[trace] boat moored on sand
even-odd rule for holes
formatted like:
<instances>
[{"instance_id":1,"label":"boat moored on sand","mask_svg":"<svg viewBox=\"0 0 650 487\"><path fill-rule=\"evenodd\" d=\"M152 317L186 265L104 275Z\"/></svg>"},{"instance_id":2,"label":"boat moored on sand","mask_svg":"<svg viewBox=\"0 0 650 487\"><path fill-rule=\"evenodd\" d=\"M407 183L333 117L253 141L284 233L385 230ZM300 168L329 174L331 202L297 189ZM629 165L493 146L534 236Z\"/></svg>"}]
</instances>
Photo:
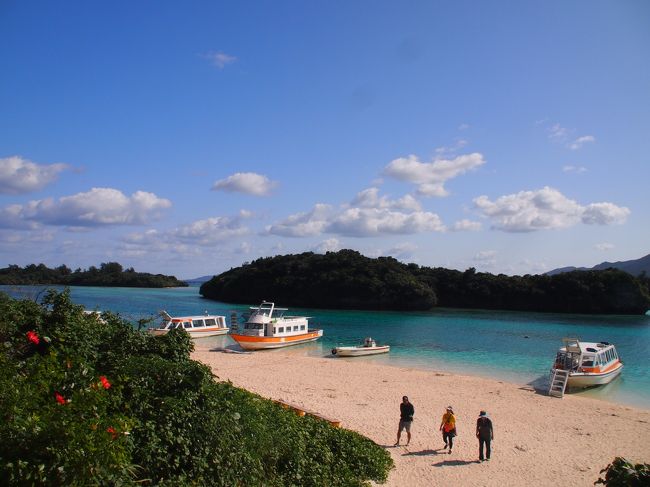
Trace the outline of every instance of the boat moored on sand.
<instances>
[{"instance_id":1,"label":"boat moored on sand","mask_svg":"<svg viewBox=\"0 0 650 487\"><path fill-rule=\"evenodd\" d=\"M239 344L244 350L258 350L279 348L317 340L323 335L323 331L319 329L310 329L308 322L309 317L301 316L288 316L283 314L288 308L276 308L273 302L264 301L257 307L251 307L252 312L242 329L230 334L231 338Z\"/></svg>"},{"instance_id":2,"label":"boat moored on sand","mask_svg":"<svg viewBox=\"0 0 650 487\"><path fill-rule=\"evenodd\" d=\"M386 353L390 351L390 346L388 345L378 346L373 338L367 337L361 345L355 346L342 346L336 347L331 350L332 355L343 357L365 356Z\"/></svg>"},{"instance_id":3,"label":"boat moored on sand","mask_svg":"<svg viewBox=\"0 0 650 487\"><path fill-rule=\"evenodd\" d=\"M620 359L614 345L607 342L581 342L576 338L563 338L564 346L559 349L551 372L553 376L552 383L558 375L561 382L565 382L563 387L574 388L584 388L607 384L619 376L623 368L623 364Z\"/></svg>"},{"instance_id":4,"label":"boat moored on sand","mask_svg":"<svg viewBox=\"0 0 650 487\"><path fill-rule=\"evenodd\" d=\"M163 319L159 326L155 328L149 328L149 332L155 335L163 335L176 328L184 329L192 338L199 338L227 334L229 329L226 325L225 316L205 314L205 315L171 317L166 311L160 311Z\"/></svg>"}]
</instances>

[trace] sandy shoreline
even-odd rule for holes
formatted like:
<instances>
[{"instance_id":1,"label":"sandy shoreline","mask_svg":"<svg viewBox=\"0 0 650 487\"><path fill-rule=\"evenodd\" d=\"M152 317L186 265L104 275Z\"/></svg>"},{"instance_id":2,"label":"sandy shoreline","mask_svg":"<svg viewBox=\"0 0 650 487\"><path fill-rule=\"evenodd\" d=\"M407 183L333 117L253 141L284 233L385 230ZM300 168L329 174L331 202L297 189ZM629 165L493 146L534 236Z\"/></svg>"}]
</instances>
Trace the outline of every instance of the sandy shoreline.
<instances>
[{"instance_id":1,"label":"sandy shoreline","mask_svg":"<svg viewBox=\"0 0 650 487\"><path fill-rule=\"evenodd\" d=\"M218 377L266 397L299 405L342 421L342 426L367 436L390 451L396 466L389 476L387 486L445 486L592 485L601 470L617 455L634 461L650 462L650 410L635 408L584 397L568 396L558 399L539 394L530 387L482 378L408 368L374 364L368 360L307 357L298 348L248 354L229 354L211 351L208 346L197 343L193 358L209 365ZM476 419L481 408L487 410L494 423L495 433L491 462L478 463L478 442L474 435ZM411 446L393 447L399 416L399 404L402 395L408 395L415 407ZM444 454L438 426L446 405L453 405L457 417L458 431L453 454Z\"/></svg>"}]
</instances>

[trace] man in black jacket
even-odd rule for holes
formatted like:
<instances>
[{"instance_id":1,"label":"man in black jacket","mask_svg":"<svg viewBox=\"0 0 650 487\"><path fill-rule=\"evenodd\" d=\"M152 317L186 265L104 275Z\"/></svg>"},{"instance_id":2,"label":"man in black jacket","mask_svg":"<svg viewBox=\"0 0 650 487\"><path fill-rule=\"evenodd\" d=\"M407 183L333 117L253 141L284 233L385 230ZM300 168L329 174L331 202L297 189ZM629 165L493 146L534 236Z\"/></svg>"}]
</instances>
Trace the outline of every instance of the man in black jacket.
<instances>
[{"instance_id":1,"label":"man in black jacket","mask_svg":"<svg viewBox=\"0 0 650 487\"><path fill-rule=\"evenodd\" d=\"M477 420L476 431L476 435L479 440L479 457L480 461L484 461L484 444L486 454L485 459L489 461L491 452L491 440L493 440L493 427L490 419L485 411L480 411L479 417Z\"/></svg>"},{"instance_id":2,"label":"man in black jacket","mask_svg":"<svg viewBox=\"0 0 650 487\"><path fill-rule=\"evenodd\" d=\"M408 396L403 396L402 404L401 402L400 407L400 418L397 435L397 440L395 446L399 445L402 430L405 430L407 433L407 441L406 445L408 446L410 442L411 438L411 433L410 431L414 413L414 407L409 401Z\"/></svg>"}]
</instances>

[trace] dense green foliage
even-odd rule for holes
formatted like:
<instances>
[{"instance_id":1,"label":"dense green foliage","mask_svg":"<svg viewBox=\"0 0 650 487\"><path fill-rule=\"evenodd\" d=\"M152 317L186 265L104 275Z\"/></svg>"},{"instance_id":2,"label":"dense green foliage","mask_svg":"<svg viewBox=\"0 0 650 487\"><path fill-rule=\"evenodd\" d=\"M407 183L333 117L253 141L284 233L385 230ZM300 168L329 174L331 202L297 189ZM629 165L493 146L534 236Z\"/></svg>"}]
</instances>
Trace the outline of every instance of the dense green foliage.
<instances>
[{"instance_id":1,"label":"dense green foliage","mask_svg":"<svg viewBox=\"0 0 650 487\"><path fill-rule=\"evenodd\" d=\"M10 265L9 267L0 269L0 284L9 285L26 285L51 284L85 286L138 287L160 288L165 287L186 287L187 283L180 281L173 276L135 272L133 268L124 269L118 262L101 263L100 268L92 266L85 270L78 269L73 271L64 265L51 269L42 264L37 265L31 264L22 268L16 265Z\"/></svg>"},{"instance_id":2,"label":"dense green foliage","mask_svg":"<svg viewBox=\"0 0 650 487\"><path fill-rule=\"evenodd\" d=\"M137 331L117 316L105 312L100 319L83 313L83 308L70 303L68 291L60 294L50 291L41 305L27 300L15 301L0 293L0 480L8 485L213 485L218 486L365 485L368 480L384 481L393 463L387 451L357 433L332 427L326 422L312 417L300 417L263 398L223 382L216 382L209 368L189 358L193 343L183 330L174 330L159 338Z\"/></svg>"},{"instance_id":3,"label":"dense green foliage","mask_svg":"<svg viewBox=\"0 0 650 487\"><path fill-rule=\"evenodd\" d=\"M350 249L324 254L308 253L262 258L216 276L201 286L200 292L204 297L228 302L253 303L268 299L290 306L333 308L409 310L426 310L436 306L464 308L580 313L640 314L650 308L650 280L644 276L635 277L620 270L610 269L599 271L574 271L551 276L547 275L508 276L477 272L472 268L463 272L449 269L421 267L415 264L403 264L390 257L368 258Z\"/></svg>"},{"instance_id":4,"label":"dense green foliage","mask_svg":"<svg viewBox=\"0 0 650 487\"><path fill-rule=\"evenodd\" d=\"M621 457L616 457L613 462L599 473L606 473L605 478L600 478L593 484L603 484L609 487L646 487L650 485L650 464L633 464Z\"/></svg>"}]
</instances>

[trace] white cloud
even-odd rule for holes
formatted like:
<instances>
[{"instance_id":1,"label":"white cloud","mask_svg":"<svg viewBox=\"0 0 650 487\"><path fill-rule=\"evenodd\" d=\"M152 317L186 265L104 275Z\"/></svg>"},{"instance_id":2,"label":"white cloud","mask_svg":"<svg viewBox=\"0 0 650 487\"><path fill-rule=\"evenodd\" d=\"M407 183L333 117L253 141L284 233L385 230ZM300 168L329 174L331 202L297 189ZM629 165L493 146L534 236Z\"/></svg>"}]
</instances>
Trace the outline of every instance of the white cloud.
<instances>
[{"instance_id":1,"label":"white cloud","mask_svg":"<svg viewBox=\"0 0 650 487\"><path fill-rule=\"evenodd\" d=\"M146 247L153 246L167 248L175 246L194 246L211 247L240 236L248 235L250 231L242 225L239 217L228 217L222 216L197 220L188 224L179 226L171 230L163 232L151 229L140 233L133 233L123 238L124 243Z\"/></svg>"},{"instance_id":2,"label":"white cloud","mask_svg":"<svg viewBox=\"0 0 650 487\"><path fill-rule=\"evenodd\" d=\"M565 140L568 135L569 131L565 128L556 123L547 129L549 133L549 138L553 140L558 140L560 141Z\"/></svg>"},{"instance_id":3,"label":"white cloud","mask_svg":"<svg viewBox=\"0 0 650 487\"><path fill-rule=\"evenodd\" d=\"M587 172L587 168L583 166L566 165L562 167L563 172L570 173L581 174Z\"/></svg>"},{"instance_id":4,"label":"white cloud","mask_svg":"<svg viewBox=\"0 0 650 487\"><path fill-rule=\"evenodd\" d=\"M224 69L226 65L234 63L237 59L237 57L226 54L221 51L210 51L202 56L207 59L216 67L220 69Z\"/></svg>"},{"instance_id":5,"label":"white cloud","mask_svg":"<svg viewBox=\"0 0 650 487\"><path fill-rule=\"evenodd\" d=\"M212 190L217 191L221 190L229 192L239 192L257 196L266 196L270 194L272 190L278 183L272 181L266 176L250 172L244 173L236 173L224 179L216 181L212 186Z\"/></svg>"},{"instance_id":6,"label":"white cloud","mask_svg":"<svg viewBox=\"0 0 650 487\"><path fill-rule=\"evenodd\" d=\"M327 224L327 218L331 208L328 204L316 204L312 211L291 215L281 222L266 227L266 233L280 236L291 237L302 237L313 236L321 234Z\"/></svg>"},{"instance_id":7,"label":"white cloud","mask_svg":"<svg viewBox=\"0 0 650 487\"><path fill-rule=\"evenodd\" d=\"M59 173L69 168L68 164L62 164L40 165L18 156L13 156L6 158L0 158L0 194L19 194L31 192L39 190L57 179Z\"/></svg>"},{"instance_id":8,"label":"white cloud","mask_svg":"<svg viewBox=\"0 0 650 487\"><path fill-rule=\"evenodd\" d=\"M392 211L387 209L363 208L349 208L334 217L325 228L326 232L347 236L362 237L367 237L391 234L411 234L432 231L444 232L445 228L438 215L428 212L415 212L407 213Z\"/></svg>"},{"instance_id":9,"label":"white cloud","mask_svg":"<svg viewBox=\"0 0 650 487\"><path fill-rule=\"evenodd\" d=\"M396 200L391 200L384 196L379 197L379 189L372 187L364 190L358 193L351 203L351 206L366 208L392 209L415 210L420 210L422 205L412 196L408 194L401 198Z\"/></svg>"},{"instance_id":10,"label":"white cloud","mask_svg":"<svg viewBox=\"0 0 650 487\"><path fill-rule=\"evenodd\" d=\"M536 191L522 191L518 193L499 197L493 202L485 195L474 199L475 207L485 216L492 220L493 228L509 232L528 232L537 230L554 229L569 227L581 222L588 224L602 224L623 223L631 211L626 208L617 206L611 203L595 203L585 206L580 205L575 201L567 198L558 191L548 186Z\"/></svg>"},{"instance_id":11,"label":"white cloud","mask_svg":"<svg viewBox=\"0 0 650 487\"><path fill-rule=\"evenodd\" d=\"M341 250L341 245L338 239L334 238L330 238L319 243L317 246L313 247L314 252L323 254L327 252L335 252Z\"/></svg>"},{"instance_id":12,"label":"white cloud","mask_svg":"<svg viewBox=\"0 0 650 487\"><path fill-rule=\"evenodd\" d=\"M387 250L385 254L393 257L400 260L403 260L412 258L413 254L418 248L416 245L408 242L400 243L391 248Z\"/></svg>"},{"instance_id":13,"label":"white cloud","mask_svg":"<svg viewBox=\"0 0 650 487\"><path fill-rule=\"evenodd\" d=\"M138 191L129 197L118 190L110 188L92 188L90 191L60 198L56 200L52 198L31 201L24 205L14 205L0 209L0 226L15 228L32 227L36 224L58 225L73 227L91 227L115 225L135 225L146 224L151 220L159 217L162 210L171 207L171 201L158 197L152 193Z\"/></svg>"},{"instance_id":14,"label":"white cloud","mask_svg":"<svg viewBox=\"0 0 650 487\"><path fill-rule=\"evenodd\" d=\"M579 149L586 143L592 143L596 141L595 137L591 135L586 135L588 136L583 136L579 137L569 144L569 148L573 150L575 150Z\"/></svg>"},{"instance_id":15,"label":"white cloud","mask_svg":"<svg viewBox=\"0 0 650 487\"><path fill-rule=\"evenodd\" d=\"M481 222L473 221L467 219L463 219L456 222L449 228L453 231L477 231L481 230L482 226Z\"/></svg>"},{"instance_id":16,"label":"white cloud","mask_svg":"<svg viewBox=\"0 0 650 487\"><path fill-rule=\"evenodd\" d=\"M463 131L469 129L471 126L469 124L465 123L461 123L458 127L458 128L459 131Z\"/></svg>"},{"instance_id":17,"label":"white cloud","mask_svg":"<svg viewBox=\"0 0 650 487\"><path fill-rule=\"evenodd\" d=\"M448 180L483 165L485 161L481 153L472 153L458 156L452 159L446 159L438 158L429 163L420 162L415 154L404 158L399 158L392 161L385 167L384 174L399 180L416 184L418 193L424 196L447 196L448 193L443 184Z\"/></svg>"},{"instance_id":18,"label":"white cloud","mask_svg":"<svg viewBox=\"0 0 650 487\"><path fill-rule=\"evenodd\" d=\"M597 224L602 225L619 224L623 224L626 220L630 213L629 209L625 207L620 207L608 202L603 202L599 203L593 203L586 206L582 215L582 222L586 224Z\"/></svg>"},{"instance_id":19,"label":"white cloud","mask_svg":"<svg viewBox=\"0 0 650 487\"><path fill-rule=\"evenodd\" d=\"M614 249L614 244L608 243L599 243L595 245L594 248L600 251L606 251Z\"/></svg>"}]
</instances>

